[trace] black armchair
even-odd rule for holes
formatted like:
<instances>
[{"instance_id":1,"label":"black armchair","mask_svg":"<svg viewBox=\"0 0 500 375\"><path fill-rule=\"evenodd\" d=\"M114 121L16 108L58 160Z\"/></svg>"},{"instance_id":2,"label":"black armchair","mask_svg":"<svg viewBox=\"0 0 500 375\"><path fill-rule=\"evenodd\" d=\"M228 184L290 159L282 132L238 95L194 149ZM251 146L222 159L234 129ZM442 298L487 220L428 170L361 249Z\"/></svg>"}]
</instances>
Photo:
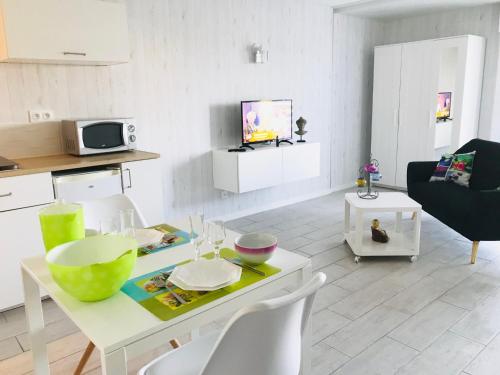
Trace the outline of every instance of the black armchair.
<instances>
[{"instance_id":1,"label":"black armchair","mask_svg":"<svg viewBox=\"0 0 500 375\"><path fill-rule=\"evenodd\" d=\"M408 164L407 179L408 193L410 197L421 204L424 210L445 224L473 242L471 263L475 263L480 241L500 241L500 235L500 175L500 143L478 139L474 139L455 152L458 153L466 153L476 151L472 174L469 188L448 182L428 182L438 162L412 162Z\"/></svg>"}]
</instances>

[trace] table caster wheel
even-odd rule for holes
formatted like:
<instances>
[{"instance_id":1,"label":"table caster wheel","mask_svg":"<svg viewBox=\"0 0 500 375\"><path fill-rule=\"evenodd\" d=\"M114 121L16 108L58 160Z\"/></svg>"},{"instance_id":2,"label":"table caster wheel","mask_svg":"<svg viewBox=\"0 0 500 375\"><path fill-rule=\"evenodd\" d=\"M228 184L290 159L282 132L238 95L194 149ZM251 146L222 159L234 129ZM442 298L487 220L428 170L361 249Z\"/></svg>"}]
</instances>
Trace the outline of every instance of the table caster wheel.
<instances>
[{"instance_id":1,"label":"table caster wheel","mask_svg":"<svg viewBox=\"0 0 500 375\"><path fill-rule=\"evenodd\" d=\"M360 262L361 258L360 256L355 256L354 258L354 262L357 264Z\"/></svg>"},{"instance_id":2,"label":"table caster wheel","mask_svg":"<svg viewBox=\"0 0 500 375\"><path fill-rule=\"evenodd\" d=\"M412 256L409 258L411 263L413 263L417 260L417 256Z\"/></svg>"}]
</instances>

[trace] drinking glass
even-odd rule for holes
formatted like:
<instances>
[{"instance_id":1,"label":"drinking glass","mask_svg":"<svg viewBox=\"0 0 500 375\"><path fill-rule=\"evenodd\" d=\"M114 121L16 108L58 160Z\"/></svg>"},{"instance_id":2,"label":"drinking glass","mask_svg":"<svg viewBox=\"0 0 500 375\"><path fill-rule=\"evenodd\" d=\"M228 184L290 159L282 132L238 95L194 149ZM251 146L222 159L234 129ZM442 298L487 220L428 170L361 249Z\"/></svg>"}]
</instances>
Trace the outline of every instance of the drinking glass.
<instances>
[{"instance_id":1,"label":"drinking glass","mask_svg":"<svg viewBox=\"0 0 500 375\"><path fill-rule=\"evenodd\" d=\"M135 237L135 225L134 227L135 210L133 209L127 209L123 210L120 210L120 233L125 236L131 237Z\"/></svg>"},{"instance_id":2,"label":"drinking glass","mask_svg":"<svg viewBox=\"0 0 500 375\"><path fill-rule=\"evenodd\" d=\"M220 259L220 245L222 245L226 237L225 226L224 221L214 221L209 223L208 222L207 231L207 237L208 241L214 248L215 259Z\"/></svg>"},{"instance_id":3,"label":"drinking glass","mask_svg":"<svg viewBox=\"0 0 500 375\"><path fill-rule=\"evenodd\" d=\"M101 235L108 234L118 234L120 230L119 225L119 220L115 217L108 217L100 219L100 233Z\"/></svg>"},{"instance_id":4,"label":"drinking glass","mask_svg":"<svg viewBox=\"0 0 500 375\"><path fill-rule=\"evenodd\" d=\"M200 247L203 243L205 238L205 231L204 214L197 214L189 216L190 226L190 234L191 242L195 248L195 252L194 261L198 261L200 256L201 250L200 252Z\"/></svg>"}]
</instances>

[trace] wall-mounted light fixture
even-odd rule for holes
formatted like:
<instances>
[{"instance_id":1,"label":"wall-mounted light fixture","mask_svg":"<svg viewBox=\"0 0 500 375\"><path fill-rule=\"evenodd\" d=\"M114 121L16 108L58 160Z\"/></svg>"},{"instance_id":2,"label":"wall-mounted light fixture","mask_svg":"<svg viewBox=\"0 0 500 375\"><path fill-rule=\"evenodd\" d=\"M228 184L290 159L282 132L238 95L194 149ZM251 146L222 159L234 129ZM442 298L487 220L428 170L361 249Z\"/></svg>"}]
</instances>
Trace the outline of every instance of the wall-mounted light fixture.
<instances>
[{"instance_id":1,"label":"wall-mounted light fixture","mask_svg":"<svg viewBox=\"0 0 500 375\"><path fill-rule=\"evenodd\" d=\"M252 47L253 50L254 60L255 63L262 64L268 62L269 58L269 51L263 49L262 45L254 43Z\"/></svg>"}]
</instances>

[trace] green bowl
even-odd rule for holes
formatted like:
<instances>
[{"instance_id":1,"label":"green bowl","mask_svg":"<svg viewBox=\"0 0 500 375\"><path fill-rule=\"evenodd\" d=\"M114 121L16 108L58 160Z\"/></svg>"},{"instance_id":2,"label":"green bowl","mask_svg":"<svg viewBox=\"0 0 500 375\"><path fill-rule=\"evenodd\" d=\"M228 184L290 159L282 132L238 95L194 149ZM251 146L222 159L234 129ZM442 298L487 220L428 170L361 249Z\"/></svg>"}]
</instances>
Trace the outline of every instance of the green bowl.
<instances>
[{"instance_id":1,"label":"green bowl","mask_svg":"<svg viewBox=\"0 0 500 375\"><path fill-rule=\"evenodd\" d=\"M117 293L130 276L135 265L137 257L137 243L135 239L117 235L99 235L60 245L52 249L46 256L46 262L54 280L63 290L78 300L87 302L103 300Z\"/></svg>"}]
</instances>

